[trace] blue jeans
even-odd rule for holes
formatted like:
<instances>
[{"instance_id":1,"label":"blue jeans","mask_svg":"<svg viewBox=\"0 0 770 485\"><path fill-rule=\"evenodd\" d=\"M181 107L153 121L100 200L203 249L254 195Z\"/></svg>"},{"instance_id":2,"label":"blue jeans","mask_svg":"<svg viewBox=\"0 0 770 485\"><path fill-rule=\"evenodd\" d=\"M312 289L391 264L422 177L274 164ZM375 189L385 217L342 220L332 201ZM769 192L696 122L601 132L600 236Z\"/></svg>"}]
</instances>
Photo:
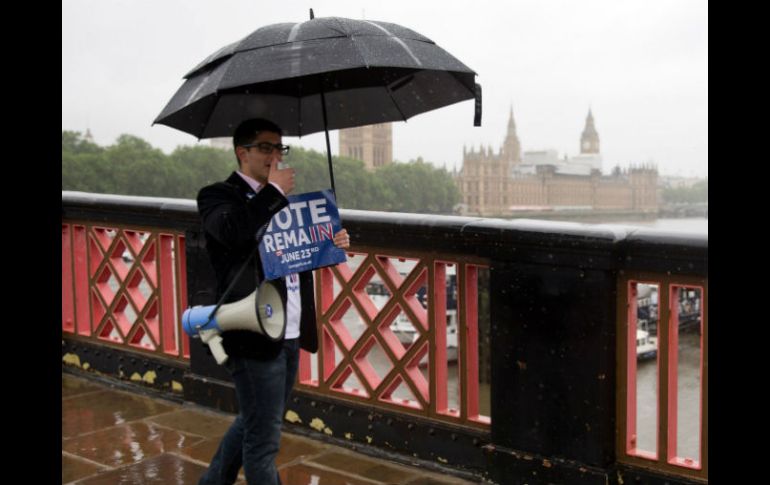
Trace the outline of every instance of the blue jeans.
<instances>
[{"instance_id":1,"label":"blue jeans","mask_svg":"<svg viewBox=\"0 0 770 485\"><path fill-rule=\"evenodd\" d=\"M239 406L239 413L223 438L206 472L199 481L199 485L230 485L236 481L239 470L243 465L248 485L282 485L274 462L279 449L282 423L286 405L297 374L299 358L299 338L284 341L282 351L275 360L261 361L249 358L230 357L225 365L233 378Z\"/></svg>"}]
</instances>

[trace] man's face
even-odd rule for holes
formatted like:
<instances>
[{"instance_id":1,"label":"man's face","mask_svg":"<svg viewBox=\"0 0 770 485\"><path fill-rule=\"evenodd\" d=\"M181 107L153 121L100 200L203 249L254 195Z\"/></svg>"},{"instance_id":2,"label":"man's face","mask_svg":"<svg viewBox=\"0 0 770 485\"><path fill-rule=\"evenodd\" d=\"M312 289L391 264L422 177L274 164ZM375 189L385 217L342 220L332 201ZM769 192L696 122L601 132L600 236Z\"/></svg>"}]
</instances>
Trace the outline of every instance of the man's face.
<instances>
[{"instance_id":1,"label":"man's face","mask_svg":"<svg viewBox=\"0 0 770 485\"><path fill-rule=\"evenodd\" d=\"M247 148L243 147L237 147L236 152L241 164L241 172L251 177L262 184L267 184L271 161L282 161L282 155L279 150L273 149L270 154L263 153L256 147ZM281 144L282 138L280 134L268 131L263 131L258 134L256 139L252 144L264 142L275 144Z\"/></svg>"}]
</instances>

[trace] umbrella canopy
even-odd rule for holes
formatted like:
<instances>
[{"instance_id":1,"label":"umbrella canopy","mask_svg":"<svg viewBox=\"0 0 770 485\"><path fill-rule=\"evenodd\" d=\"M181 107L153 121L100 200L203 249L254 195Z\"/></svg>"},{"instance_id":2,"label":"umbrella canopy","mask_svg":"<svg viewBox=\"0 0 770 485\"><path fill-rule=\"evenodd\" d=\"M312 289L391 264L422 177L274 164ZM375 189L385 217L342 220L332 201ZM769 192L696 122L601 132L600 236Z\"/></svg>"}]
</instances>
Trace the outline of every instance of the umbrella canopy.
<instances>
[{"instance_id":1,"label":"umbrella canopy","mask_svg":"<svg viewBox=\"0 0 770 485\"><path fill-rule=\"evenodd\" d=\"M407 119L418 114L469 99L476 98L476 126L480 125L480 88L474 81L474 72L431 40L410 29L391 23L330 17L313 19L302 23L282 23L262 27L246 37L215 52L184 76L185 81L155 121L202 138L231 136L240 122L252 118L266 118L278 124L287 136L300 136L331 129L339 129Z\"/></svg>"}]
</instances>

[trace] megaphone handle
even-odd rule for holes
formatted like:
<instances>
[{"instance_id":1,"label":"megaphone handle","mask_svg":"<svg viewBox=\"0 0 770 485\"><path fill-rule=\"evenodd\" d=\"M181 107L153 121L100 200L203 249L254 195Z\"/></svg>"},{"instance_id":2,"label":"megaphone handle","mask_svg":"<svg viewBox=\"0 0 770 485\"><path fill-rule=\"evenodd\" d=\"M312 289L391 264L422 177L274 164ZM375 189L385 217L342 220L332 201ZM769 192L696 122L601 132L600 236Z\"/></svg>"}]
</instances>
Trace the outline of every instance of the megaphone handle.
<instances>
[{"instance_id":1,"label":"megaphone handle","mask_svg":"<svg viewBox=\"0 0 770 485\"><path fill-rule=\"evenodd\" d=\"M220 336L216 336L209 343L209 347L212 352L212 354L219 365L223 365L228 359L228 356L225 351L222 345L222 339Z\"/></svg>"},{"instance_id":2,"label":"megaphone handle","mask_svg":"<svg viewBox=\"0 0 770 485\"><path fill-rule=\"evenodd\" d=\"M263 236L267 226L266 223L258 229L256 237L257 241L250 255L244 262L235 277L219 300L209 316L206 325L212 320L237 283L247 267L250 260L255 257L259 249L259 243ZM227 361L228 357L222 345L222 338L216 330L211 329L209 330L203 330L199 331L202 341L208 345L218 364L221 365Z\"/></svg>"},{"instance_id":3,"label":"megaphone handle","mask_svg":"<svg viewBox=\"0 0 770 485\"><path fill-rule=\"evenodd\" d=\"M209 330L203 330L199 332L203 342L208 345L215 359L219 365L223 365L228 360L228 356L223 347L222 343L222 339L220 335L216 330L211 329Z\"/></svg>"}]
</instances>

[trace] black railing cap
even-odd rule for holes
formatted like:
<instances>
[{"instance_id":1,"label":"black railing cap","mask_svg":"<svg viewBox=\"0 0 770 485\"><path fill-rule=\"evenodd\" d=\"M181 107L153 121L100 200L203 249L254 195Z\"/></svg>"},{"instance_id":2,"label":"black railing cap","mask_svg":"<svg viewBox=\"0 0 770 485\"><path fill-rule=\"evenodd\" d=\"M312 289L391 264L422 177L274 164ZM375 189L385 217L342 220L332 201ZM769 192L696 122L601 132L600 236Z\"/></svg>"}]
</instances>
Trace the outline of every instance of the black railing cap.
<instances>
[{"instance_id":1,"label":"black railing cap","mask_svg":"<svg viewBox=\"0 0 770 485\"><path fill-rule=\"evenodd\" d=\"M504 219L349 210L340 210L343 224L351 233L351 240L363 245L398 249L406 243L414 250L455 254L490 260L592 268L642 270L705 275L707 271L708 235L642 228L615 224L593 224L573 222L527 219Z\"/></svg>"},{"instance_id":2,"label":"black railing cap","mask_svg":"<svg viewBox=\"0 0 770 485\"><path fill-rule=\"evenodd\" d=\"M395 250L430 251L488 260L528 262L536 264L572 265L578 267L642 269L707 274L708 234L686 233L613 224L595 224L527 219L503 219L340 209L340 215L355 244ZM199 218L195 200L101 194L62 191L62 219L87 220L106 223L199 230Z\"/></svg>"},{"instance_id":3,"label":"black railing cap","mask_svg":"<svg viewBox=\"0 0 770 485\"><path fill-rule=\"evenodd\" d=\"M183 229L199 221L196 201L189 199L150 197L68 191L62 191L62 217L68 219L79 219L106 222L155 226Z\"/></svg>"},{"instance_id":4,"label":"black railing cap","mask_svg":"<svg viewBox=\"0 0 770 485\"><path fill-rule=\"evenodd\" d=\"M708 248L708 233L688 233L657 229L648 229L625 225L611 224L598 224L575 222L528 219L507 219L387 212L340 209L342 220L364 224L395 224L404 229L413 228L446 230L451 229L455 231L484 234L497 233L518 233L519 239L525 234L538 235L539 239L544 235L561 239L568 238L616 243L623 241L640 243L659 244L688 245L700 248Z\"/></svg>"}]
</instances>

